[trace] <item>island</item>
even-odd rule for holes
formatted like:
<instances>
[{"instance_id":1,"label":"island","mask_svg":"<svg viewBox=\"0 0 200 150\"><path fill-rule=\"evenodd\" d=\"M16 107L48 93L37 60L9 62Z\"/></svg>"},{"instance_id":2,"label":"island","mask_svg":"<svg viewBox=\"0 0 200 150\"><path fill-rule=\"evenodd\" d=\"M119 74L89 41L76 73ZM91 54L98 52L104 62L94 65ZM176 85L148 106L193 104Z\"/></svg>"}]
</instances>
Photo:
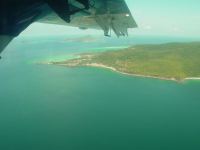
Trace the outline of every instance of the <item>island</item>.
<instances>
[{"instance_id":1,"label":"island","mask_svg":"<svg viewBox=\"0 0 200 150\"><path fill-rule=\"evenodd\" d=\"M137 76L146 77L156 78L168 80L181 81L188 79L200 79L200 42L192 42L188 43L175 43L157 44L153 44L137 45L127 48L119 50L115 50L102 52L80 54L78 58L70 59L65 61L57 62L51 62L48 64L60 65L70 67L77 67L84 66L95 67L99 67L108 69L124 74Z\"/></svg>"}]
</instances>

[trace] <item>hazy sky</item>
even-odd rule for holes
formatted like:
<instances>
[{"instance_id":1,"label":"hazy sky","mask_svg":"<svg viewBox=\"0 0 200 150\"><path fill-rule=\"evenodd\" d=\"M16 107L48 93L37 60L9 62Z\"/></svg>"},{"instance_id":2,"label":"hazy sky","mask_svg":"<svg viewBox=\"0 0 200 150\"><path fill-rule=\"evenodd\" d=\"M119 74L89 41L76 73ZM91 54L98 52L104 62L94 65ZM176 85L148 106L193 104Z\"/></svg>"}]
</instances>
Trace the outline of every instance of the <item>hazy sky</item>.
<instances>
[{"instance_id":1,"label":"hazy sky","mask_svg":"<svg viewBox=\"0 0 200 150\"><path fill-rule=\"evenodd\" d=\"M162 35L185 36L195 36L200 37L200 0L126 0L127 3L136 21L139 26L139 28L131 30L130 31L131 34L142 35ZM103 34L102 31L87 30L83 31L76 28L69 27L65 26L50 25L37 23L32 24L22 35L38 35L45 34L43 35L56 34L94 34L98 33L99 34Z\"/></svg>"}]
</instances>

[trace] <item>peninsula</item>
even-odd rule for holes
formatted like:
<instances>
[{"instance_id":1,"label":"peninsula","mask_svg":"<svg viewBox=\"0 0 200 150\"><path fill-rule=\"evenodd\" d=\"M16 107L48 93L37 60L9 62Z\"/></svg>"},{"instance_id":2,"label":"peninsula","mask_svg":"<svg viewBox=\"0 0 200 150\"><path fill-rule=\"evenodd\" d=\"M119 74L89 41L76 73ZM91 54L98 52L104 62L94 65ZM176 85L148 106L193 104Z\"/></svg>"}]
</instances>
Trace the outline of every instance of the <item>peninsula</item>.
<instances>
[{"instance_id":1,"label":"peninsula","mask_svg":"<svg viewBox=\"0 0 200 150\"><path fill-rule=\"evenodd\" d=\"M73 59L68 60L59 62L50 62L50 64L60 65L65 66L71 67L84 66L98 67L110 69L117 72L130 75L148 77L169 80L181 81L187 79L200 79L200 42L193 42L189 43L171 43L156 45L157 44L140 45L132 46L128 48L120 50L109 51L98 53L94 53L80 54L80 57Z\"/></svg>"}]
</instances>

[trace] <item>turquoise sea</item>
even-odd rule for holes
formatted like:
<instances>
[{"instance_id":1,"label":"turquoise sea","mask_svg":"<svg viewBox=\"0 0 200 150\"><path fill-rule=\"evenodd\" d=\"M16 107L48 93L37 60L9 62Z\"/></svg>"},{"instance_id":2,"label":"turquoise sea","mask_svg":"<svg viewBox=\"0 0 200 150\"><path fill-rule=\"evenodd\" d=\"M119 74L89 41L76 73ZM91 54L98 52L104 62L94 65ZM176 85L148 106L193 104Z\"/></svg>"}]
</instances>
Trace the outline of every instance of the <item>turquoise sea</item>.
<instances>
[{"instance_id":1,"label":"turquoise sea","mask_svg":"<svg viewBox=\"0 0 200 150\"><path fill-rule=\"evenodd\" d=\"M19 37L12 42L3 53L0 63L0 150L200 150L200 81L187 81L183 83L146 78L135 77L123 75L106 69L84 67L76 68L69 68L57 66L40 64L37 62L45 62L53 60L63 60L71 57L75 54L86 52L98 52L106 50L114 50L134 44L194 41L195 39L160 37L134 37L122 39L109 38L111 39L100 38L95 41L82 42L74 40L66 40L70 37L65 36L53 37Z\"/></svg>"}]
</instances>

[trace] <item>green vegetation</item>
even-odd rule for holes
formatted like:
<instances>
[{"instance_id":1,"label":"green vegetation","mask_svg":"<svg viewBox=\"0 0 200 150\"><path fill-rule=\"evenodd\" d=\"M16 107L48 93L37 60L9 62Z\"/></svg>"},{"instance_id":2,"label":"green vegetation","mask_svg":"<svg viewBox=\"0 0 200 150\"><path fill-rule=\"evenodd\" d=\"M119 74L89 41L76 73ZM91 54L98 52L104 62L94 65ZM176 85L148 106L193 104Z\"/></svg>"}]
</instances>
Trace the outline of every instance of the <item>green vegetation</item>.
<instances>
[{"instance_id":1,"label":"green vegetation","mask_svg":"<svg viewBox=\"0 0 200 150\"><path fill-rule=\"evenodd\" d=\"M98 67L97 63L98 64L114 68L118 71L125 73L146 76L150 76L154 77L170 79L183 80L186 78L195 77L200 77L200 42L195 42L191 43L172 43L157 45L141 45L133 46L129 48L121 50L113 51L108 51L100 53L82 54L80 58L69 60L62 62L53 62L53 64L63 65L70 66L83 66L95 64L97 65L92 65Z\"/></svg>"}]
</instances>

